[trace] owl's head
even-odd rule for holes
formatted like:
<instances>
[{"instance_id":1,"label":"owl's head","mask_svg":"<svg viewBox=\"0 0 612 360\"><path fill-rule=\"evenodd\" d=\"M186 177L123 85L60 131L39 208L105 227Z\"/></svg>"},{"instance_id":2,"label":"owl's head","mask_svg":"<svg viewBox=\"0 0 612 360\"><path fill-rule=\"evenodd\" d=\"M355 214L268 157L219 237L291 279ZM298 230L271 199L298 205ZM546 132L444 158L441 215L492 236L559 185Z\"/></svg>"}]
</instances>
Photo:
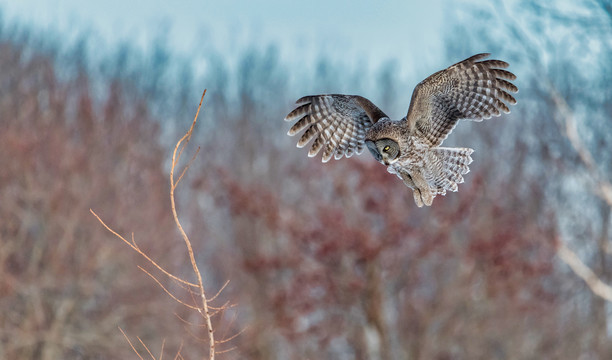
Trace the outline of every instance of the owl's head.
<instances>
[{"instance_id":1,"label":"owl's head","mask_svg":"<svg viewBox=\"0 0 612 360\"><path fill-rule=\"evenodd\" d=\"M366 144L369 150L376 160L384 164L385 165L389 165L395 162L399 157L400 153L400 149L399 144L395 141L389 138L382 138L374 141L370 140L366 140Z\"/></svg>"}]
</instances>

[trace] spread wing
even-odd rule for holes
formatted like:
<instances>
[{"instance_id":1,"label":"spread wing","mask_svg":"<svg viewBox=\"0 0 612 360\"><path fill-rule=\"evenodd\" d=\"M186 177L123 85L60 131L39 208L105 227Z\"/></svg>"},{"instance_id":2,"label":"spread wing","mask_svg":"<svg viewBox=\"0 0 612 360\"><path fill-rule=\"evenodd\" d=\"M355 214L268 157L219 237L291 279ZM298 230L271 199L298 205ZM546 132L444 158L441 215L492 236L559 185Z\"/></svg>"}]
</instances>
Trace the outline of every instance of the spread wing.
<instances>
[{"instance_id":1,"label":"spread wing","mask_svg":"<svg viewBox=\"0 0 612 360\"><path fill-rule=\"evenodd\" d=\"M303 97L296 102L298 106L285 117L286 121L298 120L287 133L292 136L306 129L296 145L302 148L314 138L314 141L307 156L314 157L323 148L322 162L328 162L333 155L336 160L345 156L350 157L355 153L360 154L364 148L364 140L366 132L379 119L387 117L380 109L367 99L360 96L332 94L334 95L319 95Z\"/></svg>"},{"instance_id":2,"label":"spread wing","mask_svg":"<svg viewBox=\"0 0 612 360\"><path fill-rule=\"evenodd\" d=\"M509 67L506 62L498 60L483 60L491 54L477 54L432 75L420 83L415 87L407 117L410 129L417 129L432 146L439 146L452 130L459 119L469 119L479 121L500 115L501 111L509 114L510 110L506 104L516 104L516 99L508 92L517 92L518 88L507 80L517 79L515 75L503 69Z\"/></svg>"}]
</instances>

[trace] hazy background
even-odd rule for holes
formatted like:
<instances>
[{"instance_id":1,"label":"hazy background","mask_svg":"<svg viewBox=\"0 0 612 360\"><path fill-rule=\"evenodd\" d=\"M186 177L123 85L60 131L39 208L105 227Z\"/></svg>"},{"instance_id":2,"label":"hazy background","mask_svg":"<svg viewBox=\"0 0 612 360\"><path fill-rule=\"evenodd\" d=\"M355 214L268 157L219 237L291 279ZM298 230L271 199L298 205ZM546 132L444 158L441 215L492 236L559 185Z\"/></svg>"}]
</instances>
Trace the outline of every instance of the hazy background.
<instances>
[{"instance_id":1,"label":"hazy background","mask_svg":"<svg viewBox=\"0 0 612 360\"><path fill-rule=\"evenodd\" d=\"M404 59L403 63L413 64L423 63L422 58L434 60L444 48L439 36L445 22L444 0L435 0L420 4L396 0L377 3L363 1L331 1L316 0L303 3L280 1L247 1L233 0L220 2L189 0L175 2L155 1L122 1L116 0L83 2L75 0L44 1L40 0L9 1L1 0L4 16L19 19L21 23L48 30L61 31L62 38L71 38L87 32L108 47L124 41L143 49L149 49L160 36L165 37L173 51L191 57L196 64L208 51L217 50L234 63L237 55L247 47L261 48L273 44L277 46L283 61L295 65L314 62L323 52L336 59L344 59L349 63L363 62L378 65L390 58Z\"/></svg>"},{"instance_id":2,"label":"hazy background","mask_svg":"<svg viewBox=\"0 0 612 360\"><path fill-rule=\"evenodd\" d=\"M190 265L170 214L168 175L171 147L190 125L203 89L208 89L192 145L203 148L178 190L178 210L192 239L208 293L212 295L229 279L230 283L214 304L231 303L237 305L213 318L217 339L241 333L218 350L236 348L218 357L230 359L523 359L531 358L606 359L612 357L612 309L557 257L556 246L566 244L606 283L611 283L612 134L610 124L612 113L612 3L607 0L464 2L438 0L422 5L410 2L199 2L195 1L155 2L0 1L0 354L5 359L124 358L135 356L118 328L170 359L180 349L185 358L202 358L208 353L201 319L169 297L135 265L156 271L95 221L90 208L124 236L134 235L139 245L174 274L189 276ZM509 62L520 90L512 114L480 123L461 122L444 144L475 148L474 162L459 192L436 198L431 208L417 209L408 188L367 155L324 164L307 156L286 133L290 125L282 121L300 96L318 93L348 93L365 95L395 119L405 115L413 87L426 76L480 51ZM171 292L182 293L181 286L156 274Z\"/></svg>"}]
</instances>

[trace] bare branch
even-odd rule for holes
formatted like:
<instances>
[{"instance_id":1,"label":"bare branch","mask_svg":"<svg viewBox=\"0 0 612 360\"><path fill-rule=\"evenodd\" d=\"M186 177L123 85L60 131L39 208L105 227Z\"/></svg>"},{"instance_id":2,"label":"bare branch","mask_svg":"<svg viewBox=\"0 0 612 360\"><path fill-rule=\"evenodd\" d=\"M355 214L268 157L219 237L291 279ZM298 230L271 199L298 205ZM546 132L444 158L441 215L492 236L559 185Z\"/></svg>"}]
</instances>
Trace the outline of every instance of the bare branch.
<instances>
[{"instance_id":1,"label":"bare branch","mask_svg":"<svg viewBox=\"0 0 612 360\"><path fill-rule=\"evenodd\" d=\"M210 315L212 317L216 315L217 313L236 307L236 304L230 304L229 301L226 301L222 306L218 307L214 307L209 305L209 309L214 310Z\"/></svg>"},{"instance_id":2,"label":"bare branch","mask_svg":"<svg viewBox=\"0 0 612 360\"><path fill-rule=\"evenodd\" d=\"M182 322L188 325L196 327L202 327L207 326L204 324L197 324L189 321L183 318L179 315L177 313L173 314Z\"/></svg>"},{"instance_id":3,"label":"bare branch","mask_svg":"<svg viewBox=\"0 0 612 360\"><path fill-rule=\"evenodd\" d=\"M101 219L91 208L90 211L107 230L127 244L134 250L137 252L152 264L169 277L179 282L192 287L197 287L198 285L188 282L168 272L154 261L136 245L134 238L132 233L132 238L133 244L125 239L125 238L116 232L112 229L105 223Z\"/></svg>"},{"instance_id":4,"label":"bare branch","mask_svg":"<svg viewBox=\"0 0 612 360\"><path fill-rule=\"evenodd\" d=\"M139 266L137 267L141 270L154 280L172 299L185 306L194 310L199 310L199 308L195 306L191 305L188 304L179 299L175 296L161 284L161 282L151 274L148 272L143 268Z\"/></svg>"},{"instance_id":5,"label":"bare branch","mask_svg":"<svg viewBox=\"0 0 612 360\"><path fill-rule=\"evenodd\" d=\"M229 283L229 280L227 280L224 284L218 291L214 296L207 300L210 302L214 301L220 294L225 288Z\"/></svg>"},{"instance_id":6,"label":"bare branch","mask_svg":"<svg viewBox=\"0 0 612 360\"><path fill-rule=\"evenodd\" d=\"M176 355L174 359L174 360L181 359L183 358L181 354L182 349L183 345L183 343L182 341L179 347L179 350L178 350Z\"/></svg>"},{"instance_id":7,"label":"bare branch","mask_svg":"<svg viewBox=\"0 0 612 360\"><path fill-rule=\"evenodd\" d=\"M163 359L163 355L165 343L165 338L162 342L162 344L160 354L159 360L162 360Z\"/></svg>"},{"instance_id":8,"label":"bare branch","mask_svg":"<svg viewBox=\"0 0 612 360\"><path fill-rule=\"evenodd\" d=\"M583 263L575 253L563 244L563 242L559 242L557 249L557 253L560 259L568 265L577 276L584 280L594 294L612 303L612 287L606 284L587 266Z\"/></svg>"},{"instance_id":9,"label":"bare branch","mask_svg":"<svg viewBox=\"0 0 612 360\"><path fill-rule=\"evenodd\" d=\"M184 168L179 177L176 181L175 186L176 187L181 180L185 174L187 170L188 170L192 163L196 158L201 148L199 146L189 162L188 163Z\"/></svg>"},{"instance_id":10,"label":"bare branch","mask_svg":"<svg viewBox=\"0 0 612 360\"><path fill-rule=\"evenodd\" d=\"M563 97L552 84L549 84L549 90L553 101L559 110L560 117L555 117L561 130L564 131L572 146L587 169L592 175L596 182L597 186L596 194L601 198L610 206L612 206L612 184L602 176L598 169L591 153L584 144L578 132L576 123L574 113Z\"/></svg>"},{"instance_id":11,"label":"bare branch","mask_svg":"<svg viewBox=\"0 0 612 360\"><path fill-rule=\"evenodd\" d=\"M173 182L173 173L176 165L179 161L183 151L184 151L185 147L189 142L199 114L205 94L206 94L206 90L204 90L194 119L190 128L186 133L177 143L174 151L172 160L171 179ZM177 150L183 141L185 141L185 143L180 149L177 156Z\"/></svg>"},{"instance_id":12,"label":"bare branch","mask_svg":"<svg viewBox=\"0 0 612 360\"><path fill-rule=\"evenodd\" d=\"M207 327L209 340L209 359L214 360L215 352L215 343L213 330L210 316L208 308L208 302L206 298L201 274L197 265L191 243L179 220L176 208L174 192L176 188L174 173L183 150L188 143L190 139L199 114L206 91L204 90L199 106L191 126L187 132L177 143L174 149L170 174L170 192L171 206L175 222L183 238L188 251L193 270L196 276L198 283L202 305L202 309L198 309L205 319ZM181 148L181 144L184 140L185 142ZM191 162L190 162L185 169L186 170Z\"/></svg>"},{"instance_id":13,"label":"bare branch","mask_svg":"<svg viewBox=\"0 0 612 360\"><path fill-rule=\"evenodd\" d=\"M215 345L219 342L215 341L211 319L215 314L228 308L228 302L217 308L207 304L216 299L230 281L226 282L212 298L207 299L204 289L202 277L196 261L192 245L186 233L179 220L176 208L175 193L176 188L199 153L199 146L188 163L184 167L178 178L175 178L175 172L183 152L190 140L207 90L204 90L197 111L190 128L176 144L172 156L172 164L170 172L170 193L171 207L174 221L184 241L194 273L197 279L197 283L191 283L171 274L159 265L140 249L135 240L133 232L130 242L108 226L101 219L93 210L89 210L107 230L128 245L171 279L177 281L180 288L187 291L195 304L190 305L173 294L152 274L140 266L137 267L154 280L173 300L190 309L198 311L204 318L204 324L199 326L205 326L208 333L209 360L214 360L215 354ZM142 360L142 356L137 351L125 333L120 329L134 351ZM183 359L181 353L183 342L174 359ZM138 338L153 360L155 358L147 346ZM205 338L201 340L187 329L188 333L199 341L206 342ZM195 298L196 293L200 296L201 305L195 305L199 302ZM228 339L223 340L222 344L238 336L241 332ZM189 323L177 315L181 321L193 325ZM162 345L162 358L165 341ZM216 312L213 314L209 313L211 309Z\"/></svg>"},{"instance_id":14,"label":"bare branch","mask_svg":"<svg viewBox=\"0 0 612 360\"><path fill-rule=\"evenodd\" d=\"M119 329L125 338L128 342L132 349L137 355L141 360L143 360L142 356L139 353L135 348L128 336L125 333L121 328L120 326Z\"/></svg>"},{"instance_id":15,"label":"bare branch","mask_svg":"<svg viewBox=\"0 0 612 360\"><path fill-rule=\"evenodd\" d=\"M225 350L217 351L217 355L218 354L226 353L232 351L236 349L236 347L233 347Z\"/></svg>"},{"instance_id":16,"label":"bare branch","mask_svg":"<svg viewBox=\"0 0 612 360\"><path fill-rule=\"evenodd\" d=\"M234 339L243 333L247 330L247 327L245 327L237 333L228 338L225 338L222 340L217 341L218 344L222 344L230 341Z\"/></svg>"},{"instance_id":17,"label":"bare branch","mask_svg":"<svg viewBox=\"0 0 612 360\"><path fill-rule=\"evenodd\" d=\"M155 358L149 349L144 343L141 339L142 338L138 337L137 338L139 341L147 351L149 355L150 355L153 360L157 360Z\"/></svg>"}]
</instances>

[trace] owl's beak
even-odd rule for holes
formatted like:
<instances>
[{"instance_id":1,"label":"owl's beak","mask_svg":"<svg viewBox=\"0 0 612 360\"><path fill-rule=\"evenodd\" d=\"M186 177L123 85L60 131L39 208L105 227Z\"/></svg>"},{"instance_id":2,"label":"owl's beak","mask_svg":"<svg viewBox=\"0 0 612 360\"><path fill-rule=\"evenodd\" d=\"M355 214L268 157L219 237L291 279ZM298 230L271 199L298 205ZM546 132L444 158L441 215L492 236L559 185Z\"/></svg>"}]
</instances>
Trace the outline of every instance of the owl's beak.
<instances>
[{"instance_id":1,"label":"owl's beak","mask_svg":"<svg viewBox=\"0 0 612 360\"><path fill-rule=\"evenodd\" d=\"M384 164L385 166L389 166L398 161L398 157L391 159L389 158L388 154L384 153L381 157L382 158L380 162Z\"/></svg>"}]
</instances>

